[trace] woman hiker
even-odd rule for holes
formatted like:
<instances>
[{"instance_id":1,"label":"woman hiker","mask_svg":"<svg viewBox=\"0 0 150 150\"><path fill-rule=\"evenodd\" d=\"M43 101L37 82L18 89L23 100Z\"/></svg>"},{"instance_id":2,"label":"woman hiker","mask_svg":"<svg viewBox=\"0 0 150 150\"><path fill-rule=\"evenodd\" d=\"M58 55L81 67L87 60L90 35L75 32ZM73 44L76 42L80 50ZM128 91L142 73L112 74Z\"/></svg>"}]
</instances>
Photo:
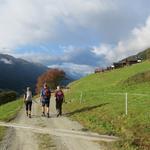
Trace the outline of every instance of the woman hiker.
<instances>
[{"instance_id":1,"label":"woman hiker","mask_svg":"<svg viewBox=\"0 0 150 150\"><path fill-rule=\"evenodd\" d=\"M62 90L61 90L59 86L57 86L57 88L55 92L56 103L57 117L62 115L62 106L64 99L64 94Z\"/></svg>"},{"instance_id":2,"label":"woman hiker","mask_svg":"<svg viewBox=\"0 0 150 150\"><path fill-rule=\"evenodd\" d=\"M24 97L24 101L26 108L26 115L30 118L31 118L31 114L32 104L32 95L31 88L29 87L27 87L27 91L25 93Z\"/></svg>"}]
</instances>

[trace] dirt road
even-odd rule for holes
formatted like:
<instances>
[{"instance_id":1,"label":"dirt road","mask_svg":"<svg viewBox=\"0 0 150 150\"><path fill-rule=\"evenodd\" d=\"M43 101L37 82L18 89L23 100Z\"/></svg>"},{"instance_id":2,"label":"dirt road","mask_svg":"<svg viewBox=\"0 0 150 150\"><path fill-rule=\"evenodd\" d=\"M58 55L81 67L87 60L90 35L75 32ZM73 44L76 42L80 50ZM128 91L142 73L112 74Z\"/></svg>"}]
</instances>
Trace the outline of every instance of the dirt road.
<instances>
[{"instance_id":1,"label":"dirt road","mask_svg":"<svg viewBox=\"0 0 150 150\"><path fill-rule=\"evenodd\" d=\"M33 103L33 110L32 117L31 119L26 116L23 108L18 115L15 120L14 120L9 124L17 124L12 127L12 125L7 125L10 127L8 131L8 133L4 140L2 145L0 146L0 150L53 150L101 150L103 149L100 145L95 142L90 141L90 137L84 135L89 134L91 134L91 137L94 137L95 134L89 133L85 133L81 132L83 127L78 123L70 120L66 117L62 116L63 117L56 117L55 106L55 102L53 97L51 100L51 118L41 117L41 113L39 100L35 100L39 103ZM109 142L109 138L108 136L108 140Z\"/></svg>"}]
</instances>

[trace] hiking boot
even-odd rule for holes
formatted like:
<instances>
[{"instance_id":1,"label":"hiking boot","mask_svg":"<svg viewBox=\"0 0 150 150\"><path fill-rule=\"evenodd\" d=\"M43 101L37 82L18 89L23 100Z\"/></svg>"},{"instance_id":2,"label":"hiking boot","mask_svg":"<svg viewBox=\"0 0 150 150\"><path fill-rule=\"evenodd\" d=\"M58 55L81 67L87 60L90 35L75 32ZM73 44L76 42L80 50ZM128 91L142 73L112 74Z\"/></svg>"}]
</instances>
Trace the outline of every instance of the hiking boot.
<instances>
[{"instance_id":1,"label":"hiking boot","mask_svg":"<svg viewBox=\"0 0 150 150\"><path fill-rule=\"evenodd\" d=\"M47 118L51 117L50 116L48 112L47 114Z\"/></svg>"},{"instance_id":2,"label":"hiking boot","mask_svg":"<svg viewBox=\"0 0 150 150\"><path fill-rule=\"evenodd\" d=\"M29 118L31 118L31 114L29 114Z\"/></svg>"},{"instance_id":3,"label":"hiking boot","mask_svg":"<svg viewBox=\"0 0 150 150\"><path fill-rule=\"evenodd\" d=\"M44 111L41 116L43 116L44 118L45 114Z\"/></svg>"}]
</instances>

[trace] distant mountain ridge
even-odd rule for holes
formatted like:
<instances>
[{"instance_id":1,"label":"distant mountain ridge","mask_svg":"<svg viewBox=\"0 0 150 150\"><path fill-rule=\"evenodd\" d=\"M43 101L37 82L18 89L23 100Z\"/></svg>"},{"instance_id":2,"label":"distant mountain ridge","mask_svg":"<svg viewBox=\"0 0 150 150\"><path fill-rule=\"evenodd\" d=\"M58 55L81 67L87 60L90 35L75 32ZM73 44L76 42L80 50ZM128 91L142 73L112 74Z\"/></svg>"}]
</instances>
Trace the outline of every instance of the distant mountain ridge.
<instances>
[{"instance_id":1,"label":"distant mountain ridge","mask_svg":"<svg viewBox=\"0 0 150 150\"><path fill-rule=\"evenodd\" d=\"M35 86L38 76L39 76L43 73L48 69L47 67L41 64L38 64L30 62L20 58L16 58L12 56L5 54L0 54L0 89L9 89L14 90L19 92L23 92L21 91L28 86L35 88Z\"/></svg>"}]
</instances>

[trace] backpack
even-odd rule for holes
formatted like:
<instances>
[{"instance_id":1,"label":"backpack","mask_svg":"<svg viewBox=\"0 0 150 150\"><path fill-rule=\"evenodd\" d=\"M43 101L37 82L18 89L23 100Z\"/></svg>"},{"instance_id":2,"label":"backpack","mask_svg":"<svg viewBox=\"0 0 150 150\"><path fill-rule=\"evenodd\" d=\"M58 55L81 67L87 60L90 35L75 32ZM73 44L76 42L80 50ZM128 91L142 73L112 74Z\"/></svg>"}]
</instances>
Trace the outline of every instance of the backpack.
<instances>
[{"instance_id":1,"label":"backpack","mask_svg":"<svg viewBox=\"0 0 150 150\"><path fill-rule=\"evenodd\" d=\"M47 87L45 90L44 88L42 94L44 98L50 98L51 97L51 93L49 89Z\"/></svg>"},{"instance_id":2,"label":"backpack","mask_svg":"<svg viewBox=\"0 0 150 150\"><path fill-rule=\"evenodd\" d=\"M56 94L56 99L59 100L63 100L64 96L62 91L60 90L61 91L57 91Z\"/></svg>"}]
</instances>

